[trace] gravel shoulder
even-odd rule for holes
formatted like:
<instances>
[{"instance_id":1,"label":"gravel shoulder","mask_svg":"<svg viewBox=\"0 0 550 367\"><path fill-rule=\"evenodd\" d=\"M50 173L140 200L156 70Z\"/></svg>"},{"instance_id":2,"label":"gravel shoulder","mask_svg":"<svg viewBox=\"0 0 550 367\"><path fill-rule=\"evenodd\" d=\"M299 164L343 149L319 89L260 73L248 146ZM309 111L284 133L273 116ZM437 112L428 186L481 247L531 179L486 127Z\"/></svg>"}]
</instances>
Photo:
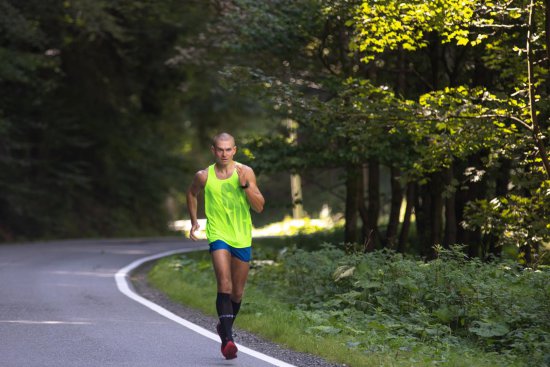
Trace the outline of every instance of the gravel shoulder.
<instances>
[{"instance_id":1,"label":"gravel shoulder","mask_svg":"<svg viewBox=\"0 0 550 367\"><path fill-rule=\"evenodd\" d=\"M150 285L147 280L147 274L156 261L152 261L144 264L131 273L130 279L135 290L138 294L177 315L208 330L215 332L215 327L218 320L214 317L205 315L201 312L170 300L167 295ZM294 365L298 367L341 367L346 365L335 364L330 363L319 357L310 354L293 351L282 347L272 342L268 341L249 332L235 328L234 332L235 341L250 348L283 361Z\"/></svg>"}]
</instances>

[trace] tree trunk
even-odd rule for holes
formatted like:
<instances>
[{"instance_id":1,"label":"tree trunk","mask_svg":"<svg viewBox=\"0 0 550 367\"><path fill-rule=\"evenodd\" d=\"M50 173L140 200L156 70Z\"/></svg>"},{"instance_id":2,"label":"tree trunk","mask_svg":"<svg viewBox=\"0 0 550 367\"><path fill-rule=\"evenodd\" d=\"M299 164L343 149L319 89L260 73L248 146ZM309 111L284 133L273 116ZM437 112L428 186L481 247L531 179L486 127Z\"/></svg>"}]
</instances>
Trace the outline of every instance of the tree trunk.
<instances>
[{"instance_id":1,"label":"tree trunk","mask_svg":"<svg viewBox=\"0 0 550 367\"><path fill-rule=\"evenodd\" d=\"M406 64L405 53L401 46L400 48L399 46L397 64L398 71L396 85L396 89L398 93L402 96L404 96L406 87Z\"/></svg>"},{"instance_id":2,"label":"tree trunk","mask_svg":"<svg viewBox=\"0 0 550 367\"><path fill-rule=\"evenodd\" d=\"M502 163L500 167L496 173L495 184L495 193L496 197L505 197L508 192L508 187L510 179L510 174L511 164L510 160L507 159L502 161ZM488 234L485 240L487 243L488 253L494 257L501 257L502 251L502 246L498 245L499 239L498 234Z\"/></svg>"},{"instance_id":3,"label":"tree trunk","mask_svg":"<svg viewBox=\"0 0 550 367\"><path fill-rule=\"evenodd\" d=\"M357 222L359 186L359 176L357 173L357 168L353 166L347 167L346 188L346 200L345 215L344 242L349 243L357 243Z\"/></svg>"},{"instance_id":4,"label":"tree trunk","mask_svg":"<svg viewBox=\"0 0 550 367\"><path fill-rule=\"evenodd\" d=\"M400 182L399 183L400 172L399 168L392 166L390 168L391 176L390 178L391 182L391 205L390 210L389 221L386 233L386 247L395 248L397 243L397 234L398 230L400 213L403 197L403 191Z\"/></svg>"},{"instance_id":5,"label":"tree trunk","mask_svg":"<svg viewBox=\"0 0 550 367\"><path fill-rule=\"evenodd\" d=\"M528 243L527 245L521 246L520 249L521 253L523 253L523 258L525 262L526 265L529 266L532 264L532 250L530 245Z\"/></svg>"},{"instance_id":6,"label":"tree trunk","mask_svg":"<svg viewBox=\"0 0 550 367\"><path fill-rule=\"evenodd\" d=\"M461 174L457 176L460 181L469 181L464 185L466 189L457 190L456 197L456 215L457 223L461 223L464 219L464 211L466 203L483 198L485 182L484 178L477 181L467 180L463 173L466 167L482 167L481 156L481 152L469 158L467 162L464 162L459 166ZM481 234L480 230L471 231L459 226L457 233L457 243L463 244L467 246L467 255L470 257L482 257L482 247Z\"/></svg>"},{"instance_id":7,"label":"tree trunk","mask_svg":"<svg viewBox=\"0 0 550 367\"><path fill-rule=\"evenodd\" d=\"M366 233L368 233L367 241L365 244L365 251L371 251L375 249L380 239L378 228L378 221L380 205L380 177L379 162L375 159L369 159L368 172L369 177L368 184L368 195L367 218Z\"/></svg>"},{"instance_id":8,"label":"tree trunk","mask_svg":"<svg viewBox=\"0 0 550 367\"><path fill-rule=\"evenodd\" d=\"M430 241L426 250L429 258L432 259L436 257L434 246L442 243L442 220L443 212L442 181L441 172L437 172L431 175L431 180L429 184L430 192L432 198L429 218L431 225L431 234Z\"/></svg>"},{"instance_id":9,"label":"tree trunk","mask_svg":"<svg viewBox=\"0 0 550 367\"><path fill-rule=\"evenodd\" d=\"M441 43L439 39L438 33L434 31L430 33L429 37L431 41L429 47L431 67L432 75L431 76L432 90L439 90L439 79L441 60L441 55L440 57L441 52L440 45Z\"/></svg>"},{"instance_id":10,"label":"tree trunk","mask_svg":"<svg viewBox=\"0 0 550 367\"><path fill-rule=\"evenodd\" d=\"M532 123L532 134L540 157L548 180L550 177L550 162L543 139L538 119L537 112L535 109L535 85L533 68L534 68L532 45L531 37L535 33L534 10L535 7L534 0L531 0L530 4L528 29L526 46L527 54L528 87L530 116Z\"/></svg>"},{"instance_id":11,"label":"tree trunk","mask_svg":"<svg viewBox=\"0 0 550 367\"><path fill-rule=\"evenodd\" d=\"M292 207L293 219L300 219L304 217L303 204L302 191L301 176L295 173L291 173L290 175Z\"/></svg>"},{"instance_id":12,"label":"tree trunk","mask_svg":"<svg viewBox=\"0 0 550 367\"><path fill-rule=\"evenodd\" d=\"M436 255L433 246L441 243L442 221L443 202L442 195L442 182L440 173L434 173L429 176L430 181L427 184L420 186L416 209L417 229L421 250L421 255L429 259L433 259Z\"/></svg>"},{"instance_id":13,"label":"tree trunk","mask_svg":"<svg viewBox=\"0 0 550 367\"><path fill-rule=\"evenodd\" d=\"M403 221L399 238L397 251L404 254L408 239L411 221L411 217L413 210L415 199L415 188L416 184L412 182L407 184L406 197L406 207Z\"/></svg>"},{"instance_id":14,"label":"tree trunk","mask_svg":"<svg viewBox=\"0 0 550 367\"><path fill-rule=\"evenodd\" d=\"M291 172L290 177L291 198L292 202L292 207L293 219L300 219L304 217L301 177L297 172ZM291 144L294 145L298 144L298 133L297 135L298 123L294 120L290 119L286 119L282 121L288 129L289 133L289 139Z\"/></svg>"},{"instance_id":15,"label":"tree trunk","mask_svg":"<svg viewBox=\"0 0 550 367\"><path fill-rule=\"evenodd\" d=\"M548 72L550 73L550 0L545 0L545 37L547 64L546 62ZM550 83L546 83L548 90L550 90Z\"/></svg>"},{"instance_id":16,"label":"tree trunk","mask_svg":"<svg viewBox=\"0 0 550 367\"><path fill-rule=\"evenodd\" d=\"M399 225L400 214L403 197L403 189L399 180L401 174L400 170L397 166L391 165L390 170L391 199L389 220L386 232L386 247L395 248L399 246L397 236ZM402 96L404 96L406 87L406 63L405 52L400 46L397 52L397 66L398 70L396 84L396 91ZM409 225L410 223L410 212L409 214ZM407 236L408 234L408 227L407 229Z\"/></svg>"},{"instance_id":17,"label":"tree trunk","mask_svg":"<svg viewBox=\"0 0 550 367\"><path fill-rule=\"evenodd\" d=\"M416 223L417 235L419 246L419 251L421 256L427 256L425 249L429 247L428 244L431 238L431 227L429 224L429 214L431 206L431 196L429 192L428 184L418 185L418 190L415 199L415 207Z\"/></svg>"},{"instance_id":18,"label":"tree trunk","mask_svg":"<svg viewBox=\"0 0 550 367\"><path fill-rule=\"evenodd\" d=\"M449 248L449 246L456 243L457 239L457 232L456 209L455 201L456 197L455 193L455 189L450 187L453 185L454 174L453 165L443 172L445 176L444 181L446 187L445 208L445 231L443 243L444 247Z\"/></svg>"},{"instance_id":19,"label":"tree trunk","mask_svg":"<svg viewBox=\"0 0 550 367\"><path fill-rule=\"evenodd\" d=\"M368 217L367 208L365 202L365 191L368 187L369 178L368 171L368 164L363 164L360 169L359 178L359 185L358 206L359 212L362 222L361 232L362 236L361 240L365 247L367 246L369 235L368 231L367 233Z\"/></svg>"}]
</instances>

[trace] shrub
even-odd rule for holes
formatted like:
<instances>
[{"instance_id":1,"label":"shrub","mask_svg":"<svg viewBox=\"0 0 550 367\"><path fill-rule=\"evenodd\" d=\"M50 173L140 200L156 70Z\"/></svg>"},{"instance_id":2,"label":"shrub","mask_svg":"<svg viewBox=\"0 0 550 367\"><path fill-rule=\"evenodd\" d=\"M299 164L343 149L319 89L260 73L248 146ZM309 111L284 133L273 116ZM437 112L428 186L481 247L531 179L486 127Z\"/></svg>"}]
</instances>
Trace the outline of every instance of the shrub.
<instances>
[{"instance_id":1,"label":"shrub","mask_svg":"<svg viewBox=\"0 0 550 367\"><path fill-rule=\"evenodd\" d=\"M257 269L251 280L257 285L271 288L279 298L295 305L304 319L317 321L318 326L308 331L316 333L349 333L352 338L349 345L380 349L380 339L369 342L365 331L374 332L383 340L385 345L397 344L404 348L412 348L419 343L427 342L442 345L462 343L480 346L486 350L523 358L533 365L542 365L550 359L550 270L545 266L534 270L509 262L484 263L477 259L468 259L458 246L448 250L438 248L438 259L428 262L386 250L366 254L358 253L348 254L337 246L325 245L321 250L312 252L295 249L287 251L279 260L280 266Z\"/></svg>"}]
</instances>

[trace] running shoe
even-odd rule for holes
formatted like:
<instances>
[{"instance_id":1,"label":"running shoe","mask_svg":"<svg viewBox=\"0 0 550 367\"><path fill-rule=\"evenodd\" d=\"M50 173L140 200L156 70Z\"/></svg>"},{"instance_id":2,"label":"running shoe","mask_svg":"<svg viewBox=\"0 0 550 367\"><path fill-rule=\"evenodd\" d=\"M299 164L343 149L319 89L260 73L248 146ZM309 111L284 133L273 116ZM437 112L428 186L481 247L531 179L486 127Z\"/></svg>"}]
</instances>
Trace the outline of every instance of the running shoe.
<instances>
[{"instance_id":1,"label":"running shoe","mask_svg":"<svg viewBox=\"0 0 550 367\"><path fill-rule=\"evenodd\" d=\"M223 348L222 346L222 353L224 357L228 360L232 359L237 358L237 351L238 351L237 347L234 343L233 341L229 340Z\"/></svg>"}]
</instances>

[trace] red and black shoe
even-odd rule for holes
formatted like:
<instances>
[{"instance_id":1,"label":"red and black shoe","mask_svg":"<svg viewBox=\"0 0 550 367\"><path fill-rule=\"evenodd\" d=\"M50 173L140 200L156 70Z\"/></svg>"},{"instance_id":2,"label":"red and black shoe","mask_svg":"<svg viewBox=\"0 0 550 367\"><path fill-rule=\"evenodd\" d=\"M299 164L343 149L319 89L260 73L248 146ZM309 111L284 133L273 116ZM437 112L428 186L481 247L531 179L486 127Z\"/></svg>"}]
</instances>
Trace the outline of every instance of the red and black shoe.
<instances>
[{"instance_id":1,"label":"red and black shoe","mask_svg":"<svg viewBox=\"0 0 550 367\"><path fill-rule=\"evenodd\" d=\"M237 351L238 351L237 347L233 341L230 340L222 347L221 351L224 357L228 360L237 358Z\"/></svg>"}]
</instances>

